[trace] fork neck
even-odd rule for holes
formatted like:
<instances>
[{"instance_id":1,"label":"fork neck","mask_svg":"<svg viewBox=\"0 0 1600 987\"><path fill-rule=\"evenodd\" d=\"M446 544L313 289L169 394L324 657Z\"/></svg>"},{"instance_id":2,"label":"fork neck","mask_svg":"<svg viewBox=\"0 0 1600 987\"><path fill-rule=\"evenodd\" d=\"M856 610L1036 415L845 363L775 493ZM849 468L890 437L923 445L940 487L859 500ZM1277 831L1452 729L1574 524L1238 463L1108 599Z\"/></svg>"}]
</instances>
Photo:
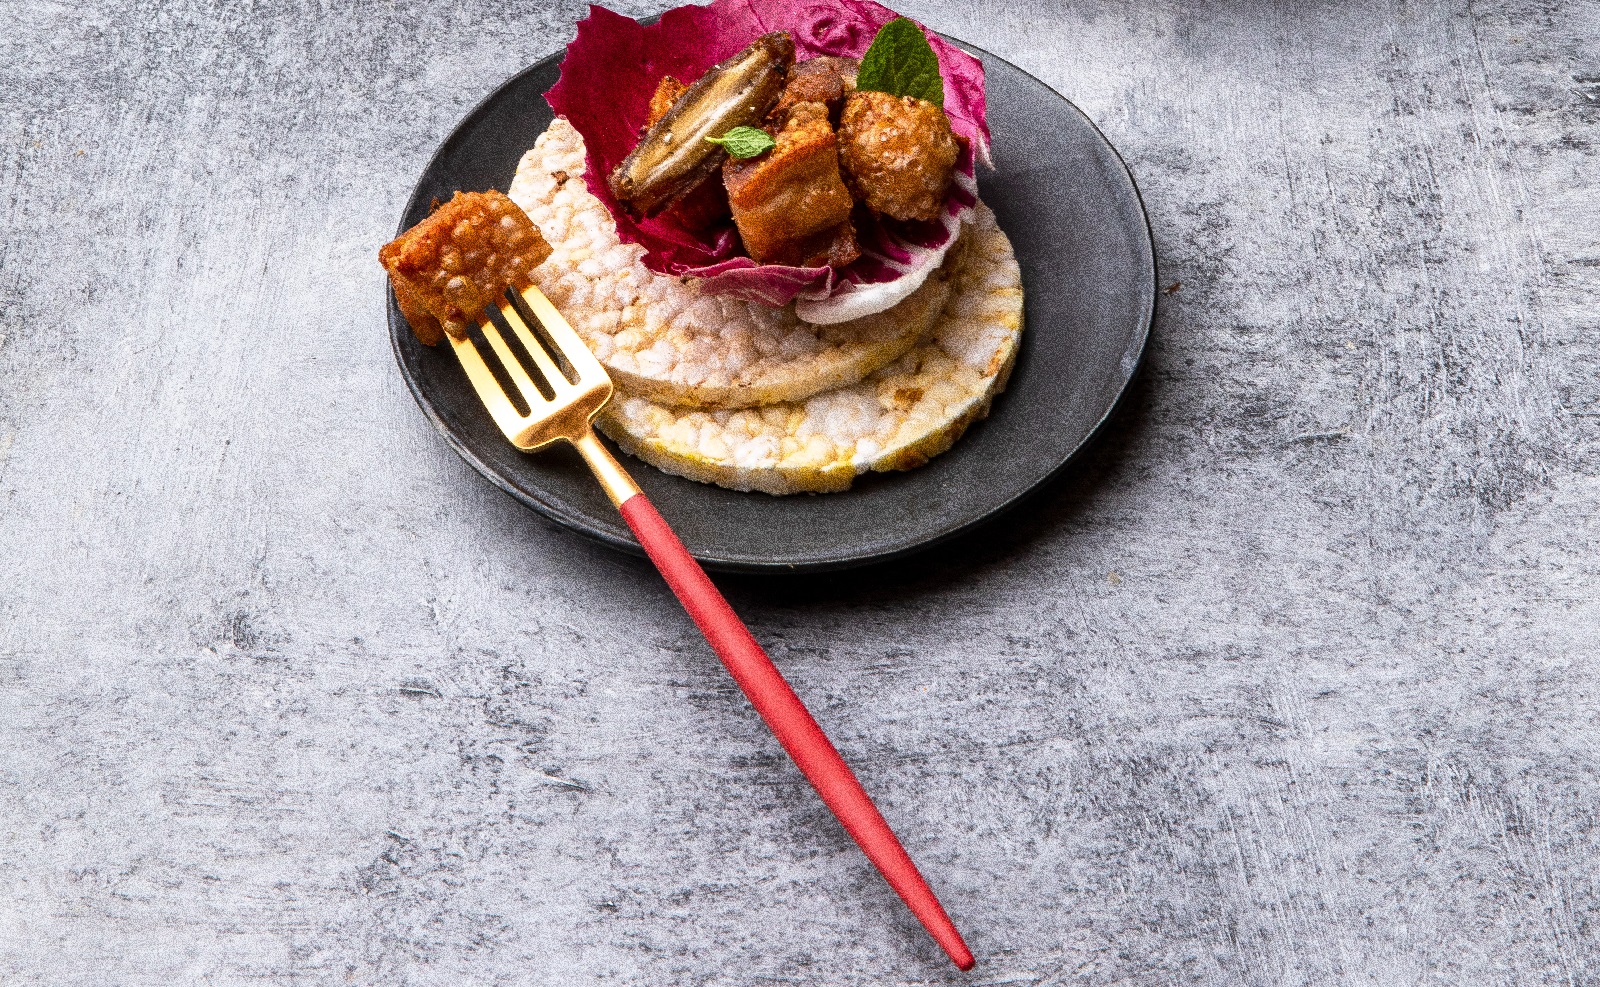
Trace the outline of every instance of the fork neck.
<instances>
[{"instance_id":1,"label":"fork neck","mask_svg":"<svg viewBox=\"0 0 1600 987\"><path fill-rule=\"evenodd\" d=\"M592 426L577 438L571 440L602 486L613 505L619 508L626 501L641 492L638 485L599 440Z\"/></svg>"}]
</instances>

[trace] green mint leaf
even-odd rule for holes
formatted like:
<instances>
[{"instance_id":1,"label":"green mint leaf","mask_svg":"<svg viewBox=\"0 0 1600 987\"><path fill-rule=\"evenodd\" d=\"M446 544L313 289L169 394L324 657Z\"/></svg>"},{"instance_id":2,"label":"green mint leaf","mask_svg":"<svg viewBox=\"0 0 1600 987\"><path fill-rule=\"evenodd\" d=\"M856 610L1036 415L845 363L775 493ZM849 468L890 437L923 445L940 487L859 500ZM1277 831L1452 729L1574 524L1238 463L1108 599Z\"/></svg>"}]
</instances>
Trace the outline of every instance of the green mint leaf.
<instances>
[{"instance_id":1,"label":"green mint leaf","mask_svg":"<svg viewBox=\"0 0 1600 987\"><path fill-rule=\"evenodd\" d=\"M942 108L944 97L938 59L920 28L911 19L897 18L888 22L879 30L860 63L857 79L858 89L919 98Z\"/></svg>"},{"instance_id":2,"label":"green mint leaf","mask_svg":"<svg viewBox=\"0 0 1600 987\"><path fill-rule=\"evenodd\" d=\"M774 147L776 143L769 134L760 129L747 126L741 126L730 129L722 138L708 137L705 140L723 147L733 158L746 159L755 157Z\"/></svg>"}]
</instances>

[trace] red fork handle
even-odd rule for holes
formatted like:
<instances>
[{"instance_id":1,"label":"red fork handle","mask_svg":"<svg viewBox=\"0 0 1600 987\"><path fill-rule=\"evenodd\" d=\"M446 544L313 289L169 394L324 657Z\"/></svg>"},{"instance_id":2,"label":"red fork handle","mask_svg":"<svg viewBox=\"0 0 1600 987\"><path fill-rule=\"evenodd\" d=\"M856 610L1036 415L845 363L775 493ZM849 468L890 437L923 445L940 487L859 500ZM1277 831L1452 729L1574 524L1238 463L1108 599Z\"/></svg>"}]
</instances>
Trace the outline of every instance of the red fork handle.
<instances>
[{"instance_id":1,"label":"red fork handle","mask_svg":"<svg viewBox=\"0 0 1600 987\"><path fill-rule=\"evenodd\" d=\"M763 719L839 821L911 911L962 971L974 966L974 957L938 900L858 780L777 668L645 495L637 493L619 505L620 512L676 596Z\"/></svg>"}]
</instances>

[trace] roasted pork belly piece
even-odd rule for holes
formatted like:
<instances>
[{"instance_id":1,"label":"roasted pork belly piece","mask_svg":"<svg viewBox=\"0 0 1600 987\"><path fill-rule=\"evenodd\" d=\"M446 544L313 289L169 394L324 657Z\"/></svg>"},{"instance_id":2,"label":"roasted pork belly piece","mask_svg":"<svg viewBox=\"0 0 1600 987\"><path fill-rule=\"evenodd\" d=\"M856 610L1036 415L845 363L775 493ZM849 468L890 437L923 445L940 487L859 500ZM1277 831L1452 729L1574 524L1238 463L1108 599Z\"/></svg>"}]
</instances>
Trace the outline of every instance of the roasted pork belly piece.
<instances>
[{"instance_id":1,"label":"roasted pork belly piece","mask_svg":"<svg viewBox=\"0 0 1600 987\"><path fill-rule=\"evenodd\" d=\"M645 133L658 122L687 91L688 87L671 75L666 75L661 80L652 96L648 109L648 118L644 129Z\"/></svg>"},{"instance_id":2,"label":"roasted pork belly piece","mask_svg":"<svg viewBox=\"0 0 1600 987\"><path fill-rule=\"evenodd\" d=\"M731 213L727 190L715 174L697 185L670 206L667 212L685 228L696 233L702 233L725 222Z\"/></svg>"},{"instance_id":3,"label":"roasted pork belly piece","mask_svg":"<svg viewBox=\"0 0 1600 987\"><path fill-rule=\"evenodd\" d=\"M857 196L876 213L900 220L931 220L939 217L960 149L942 108L916 97L900 97L873 91L854 91L846 97L839 129L840 157L848 183Z\"/></svg>"},{"instance_id":4,"label":"roasted pork belly piece","mask_svg":"<svg viewBox=\"0 0 1600 987\"><path fill-rule=\"evenodd\" d=\"M548 257L552 250L539 231L516 204L501 192L457 192L449 202L437 208L431 215L380 249L379 260L391 278L402 313L421 342L431 346L441 342L445 335L463 339L484 308L499 299L506 289L526 283L530 271Z\"/></svg>"},{"instance_id":5,"label":"roasted pork belly piece","mask_svg":"<svg viewBox=\"0 0 1600 987\"><path fill-rule=\"evenodd\" d=\"M794 63L789 71L784 89L770 117L781 124L790 108L800 103L812 102L823 103L828 107L831 120L836 126L846 94L854 90L860 60L846 57L825 56Z\"/></svg>"},{"instance_id":6,"label":"roasted pork belly piece","mask_svg":"<svg viewBox=\"0 0 1600 987\"><path fill-rule=\"evenodd\" d=\"M847 263L859 256L849 215L854 203L840 175L838 140L830 124L825 103L799 103L790 108L773 150L753 159L726 161L723 174L735 222L749 256L759 263L813 266Z\"/></svg>"}]
</instances>

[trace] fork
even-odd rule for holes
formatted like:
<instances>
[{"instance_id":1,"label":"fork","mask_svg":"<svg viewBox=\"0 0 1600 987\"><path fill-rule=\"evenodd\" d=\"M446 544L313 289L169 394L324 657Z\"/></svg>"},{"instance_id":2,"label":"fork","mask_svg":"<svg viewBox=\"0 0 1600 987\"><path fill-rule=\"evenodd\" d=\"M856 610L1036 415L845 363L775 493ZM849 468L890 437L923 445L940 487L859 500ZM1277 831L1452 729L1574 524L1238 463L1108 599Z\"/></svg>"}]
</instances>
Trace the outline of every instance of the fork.
<instances>
[{"instance_id":1,"label":"fork","mask_svg":"<svg viewBox=\"0 0 1600 987\"><path fill-rule=\"evenodd\" d=\"M960 970L971 969L975 959L938 900L859 781L756 640L630 476L598 439L591 422L613 395L613 385L604 369L540 288L532 286L505 294L497 313L516 336L541 380L537 383L506 342L486 310L478 326L529 412L520 413L471 340L450 338L457 357L495 423L517 449L531 452L565 440L576 448L676 596L756 710L852 838Z\"/></svg>"}]
</instances>

